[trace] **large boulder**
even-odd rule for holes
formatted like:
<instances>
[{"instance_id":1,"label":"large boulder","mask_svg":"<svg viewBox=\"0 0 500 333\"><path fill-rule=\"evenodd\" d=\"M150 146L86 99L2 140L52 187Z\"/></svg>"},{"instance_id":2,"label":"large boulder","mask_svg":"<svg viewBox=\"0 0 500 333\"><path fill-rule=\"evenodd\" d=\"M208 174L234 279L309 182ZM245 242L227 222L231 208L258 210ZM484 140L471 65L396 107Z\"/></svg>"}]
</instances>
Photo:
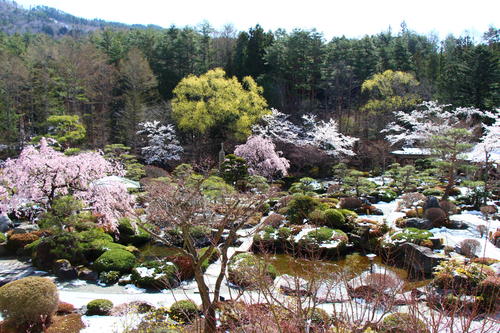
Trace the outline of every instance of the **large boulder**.
<instances>
[{"instance_id":1,"label":"large boulder","mask_svg":"<svg viewBox=\"0 0 500 333\"><path fill-rule=\"evenodd\" d=\"M410 228L424 229L427 230L431 229L434 227L432 222L430 220L423 218L410 218L406 220L405 221L405 227Z\"/></svg>"},{"instance_id":2,"label":"large boulder","mask_svg":"<svg viewBox=\"0 0 500 333\"><path fill-rule=\"evenodd\" d=\"M435 254L432 250L427 247L417 245L413 243L405 242L397 247L396 252L396 259L399 263L399 264L408 269L410 274L417 277L429 277L432 275L434 268L442 261L446 260L446 258Z\"/></svg>"},{"instance_id":3,"label":"large boulder","mask_svg":"<svg viewBox=\"0 0 500 333\"><path fill-rule=\"evenodd\" d=\"M13 228L15 226L7 215L0 215L0 232L4 233Z\"/></svg>"}]
</instances>

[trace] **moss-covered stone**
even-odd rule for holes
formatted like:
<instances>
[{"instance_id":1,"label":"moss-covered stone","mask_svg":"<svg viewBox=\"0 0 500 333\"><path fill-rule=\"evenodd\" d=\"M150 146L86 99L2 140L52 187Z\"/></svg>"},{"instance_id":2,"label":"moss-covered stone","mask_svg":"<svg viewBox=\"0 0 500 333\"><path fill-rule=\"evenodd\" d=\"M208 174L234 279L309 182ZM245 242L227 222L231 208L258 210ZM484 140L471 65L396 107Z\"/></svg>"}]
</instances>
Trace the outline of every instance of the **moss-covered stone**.
<instances>
[{"instance_id":1,"label":"moss-covered stone","mask_svg":"<svg viewBox=\"0 0 500 333\"><path fill-rule=\"evenodd\" d=\"M141 288L156 289L175 288L179 283L177 266L173 262L157 261L147 261L138 266L133 268L131 277L134 284Z\"/></svg>"},{"instance_id":2,"label":"moss-covered stone","mask_svg":"<svg viewBox=\"0 0 500 333\"><path fill-rule=\"evenodd\" d=\"M94 263L94 267L98 272L102 272L117 271L123 273L127 273L131 271L135 264L136 260L135 256L131 253L125 250L117 249L112 249L103 253Z\"/></svg>"},{"instance_id":3,"label":"moss-covered stone","mask_svg":"<svg viewBox=\"0 0 500 333\"><path fill-rule=\"evenodd\" d=\"M98 299L91 301L87 304L87 308L86 315L90 315L88 316L94 315L105 316L109 315L113 307L113 303L109 300L105 299Z\"/></svg>"}]
</instances>

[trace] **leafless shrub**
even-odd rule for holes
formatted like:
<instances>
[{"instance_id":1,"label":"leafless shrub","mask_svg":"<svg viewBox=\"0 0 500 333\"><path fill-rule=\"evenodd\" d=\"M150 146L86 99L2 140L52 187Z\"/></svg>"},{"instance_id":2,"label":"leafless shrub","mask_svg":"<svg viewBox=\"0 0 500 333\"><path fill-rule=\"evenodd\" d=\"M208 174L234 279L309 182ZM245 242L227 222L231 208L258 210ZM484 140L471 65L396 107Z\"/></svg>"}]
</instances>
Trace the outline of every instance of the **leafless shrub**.
<instances>
[{"instance_id":1,"label":"leafless shrub","mask_svg":"<svg viewBox=\"0 0 500 333\"><path fill-rule=\"evenodd\" d=\"M475 257L475 256L477 252L481 247L481 245L479 241L475 239L466 239L462 241L461 241L459 245L461 253L467 257L471 258Z\"/></svg>"}]
</instances>

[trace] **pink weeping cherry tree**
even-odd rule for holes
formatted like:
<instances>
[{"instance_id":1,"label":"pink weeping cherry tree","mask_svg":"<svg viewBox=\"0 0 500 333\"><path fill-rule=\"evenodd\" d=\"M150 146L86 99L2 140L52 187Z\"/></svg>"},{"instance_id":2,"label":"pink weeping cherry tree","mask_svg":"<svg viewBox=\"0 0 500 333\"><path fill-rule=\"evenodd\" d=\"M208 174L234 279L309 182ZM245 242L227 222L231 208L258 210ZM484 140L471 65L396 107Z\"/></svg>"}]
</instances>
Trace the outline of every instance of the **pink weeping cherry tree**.
<instances>
[{"instance_id":1,"label":"pink weeping cherry tree","mask_svg":"<svg viewBox=\"0 0 500 333\"><path fill-rule=\"evenodd\" d=\"M247 140L245 144L236 146L234 153L238 156L243 157L246 161L249 167L249 173L253 175L259 175L265 177L270 180L277 177L287 176L287 171L290 166L289 161L285 158L280 156L282 152L276 152L274 143L270 140L258 135L254 136L250 136Z\"/></svg>"},{"instance_id":2,"label":"pink weeping cherry tree","mask_svg":"<svg viewBox=\"0 0 500 333\"><path fill-rule=\"evenodd\" d=\"M8 159L0 170L0 214L17 213L24 205L35 204L45 209L49 209L54 199L62 195L73 195L86 203L99 218L99 222L104 227L111 230L116 230L118 218L132 213L133 199L122 184L116 182L112 184L102 185L93 184L96 180L112 174L121 176L125 173L121 166L117 166L109 162L100 154L96 152L86 152L72 156L68 156L51 148L43 138L38 149L33 146L25 147L17 159Z\"/></svg>"}]
</instances>

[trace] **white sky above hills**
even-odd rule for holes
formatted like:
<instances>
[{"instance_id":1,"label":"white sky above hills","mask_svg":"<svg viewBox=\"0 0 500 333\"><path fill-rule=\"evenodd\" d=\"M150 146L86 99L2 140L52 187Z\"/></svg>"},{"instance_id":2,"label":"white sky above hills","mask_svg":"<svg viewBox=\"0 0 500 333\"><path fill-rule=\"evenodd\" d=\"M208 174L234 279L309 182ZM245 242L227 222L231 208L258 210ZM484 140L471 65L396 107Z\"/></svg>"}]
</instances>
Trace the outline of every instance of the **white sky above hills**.
<instances>
[{"instance_id":1,"label":"white sky above hills","mask_svg":"<svg viewBox=\"0 0 500 333\"><path fill-rule=\"evenodd\" d=\"M56 8L76 16L90 19L95 18L131 24L152 24L167 27L173 24L177 26L195 26L205 20L218 29L227 24L233 24L237 30L247 30L259 23L266 31L284 27L288 32L295 28L309 29L314 28L323 33L327 41L334 36L360 37L366 34L376 34L391 28L394 33L399 32L401 22L405 21L409 29L425 34L433 33L442 39L451 33L458 36L467 32L479 40L489 26L500 26L500 0L477 0L473 1L457 0L338 0L255 0L249 1L235 0L97 0L15 0L24 7L43 5Z\"/></svg>"}]
</instances>

